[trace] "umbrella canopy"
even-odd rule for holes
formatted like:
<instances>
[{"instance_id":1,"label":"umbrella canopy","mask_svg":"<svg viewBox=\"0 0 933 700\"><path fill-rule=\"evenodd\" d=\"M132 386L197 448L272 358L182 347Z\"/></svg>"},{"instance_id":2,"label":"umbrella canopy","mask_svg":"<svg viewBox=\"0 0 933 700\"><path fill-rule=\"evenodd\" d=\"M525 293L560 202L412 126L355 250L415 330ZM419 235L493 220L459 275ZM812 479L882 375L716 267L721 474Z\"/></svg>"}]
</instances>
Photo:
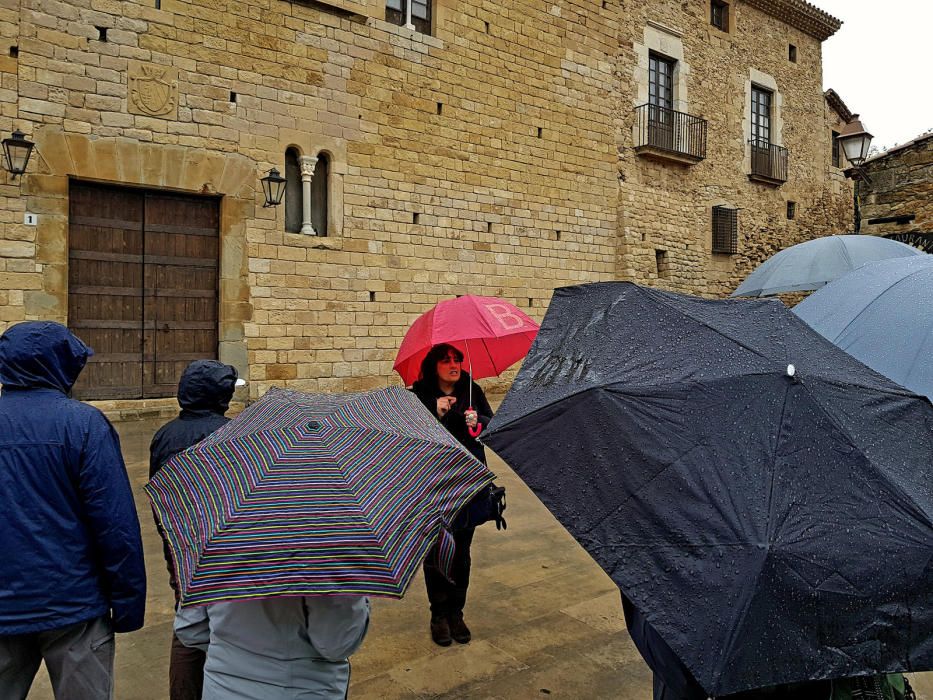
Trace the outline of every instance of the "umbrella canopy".
<instances>
[{"instance_id":1,"label":"umbrella canopy","mask_svg":"<svg viewBox=\"0 0 933 700\"><path fill-rule=\"evenodd\" d=\"M470 498L495 477L442 427L410 392L398 387L362 394L313 395L275 388L229 423L198 444L171 459L145 488L167 535L181 586L183 606L282 595L353 594L400 597L429 549Z\"/></svg>"},{"instance_id":2,"label":"umbrella canopy","mask_svg":"<svg viewBox=\"0 0 933 700\"><path fill-rule=\"evenodd\" d=\"M815 330L839 347L873 369L912 391L933 398L933 256L928 254L917 257L901 258L868 264L820 289L792 310Z\"/></svg>"},{"instance_id":3,"label":"umbrella canopy","mask_svg":"<svg viewBox=\"0 0 933 700\"><path fill-rule=\"evenodd\" d=\"M933 406L849 357L806 326L777 300L702 300L619 282L557 289L532 349L484 439L531 487L551 511L612 578L712 696L786 682L933 667Z\"/></svg>"},{"instance_id":4,"label":"umbrella canopy","mask_svg":"<svg viewBox=\"0 0 933 700\"><path fill-rule=\"evenodd\" d=\"M891 258L924 255L922 251L900 242L869 235L835 235L815 239L784 249L768 259L752 272L744 282L733 292L732 297L761 297L793 292L815 290L866 263Z\"/></svg>"},{"instance_id":5,"label":"umbrella canopy","mask_svg":"<svg viewBox=\"0 0 933 700\"><path fill-rule=\"evenodd\" d=\"M416 319L403 339L394 367L408 386L418 379L421 362L434 345L447 343L459 349L468 360L470 375L474 379L496 376L525 356L538 330L538 324L512 304L494 297L466 295L457 298L442 301Z\"/></svg>"}]
</instances>

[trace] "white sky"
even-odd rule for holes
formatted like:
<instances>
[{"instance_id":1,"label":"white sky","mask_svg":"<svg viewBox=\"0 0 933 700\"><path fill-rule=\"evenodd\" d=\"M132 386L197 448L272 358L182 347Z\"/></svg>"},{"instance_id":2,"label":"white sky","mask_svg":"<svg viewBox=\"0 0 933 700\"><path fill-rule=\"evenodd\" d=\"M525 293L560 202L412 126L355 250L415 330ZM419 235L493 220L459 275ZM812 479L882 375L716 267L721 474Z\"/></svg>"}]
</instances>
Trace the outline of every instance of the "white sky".
<instances>
[{"instance_id":1,"label":"white sky","mask_svg":"<svg viewBox=\"0 0 933 700\"><path fill-rule=\"evenodd\" d=\"M833 88L853 112L859 114L863 124L874 137L872 144L880 149L903 143L933 128L933 0L809 0L812 4L844 22L842 28L823 44L823 88Z\"/></svg>"}]
</instances>

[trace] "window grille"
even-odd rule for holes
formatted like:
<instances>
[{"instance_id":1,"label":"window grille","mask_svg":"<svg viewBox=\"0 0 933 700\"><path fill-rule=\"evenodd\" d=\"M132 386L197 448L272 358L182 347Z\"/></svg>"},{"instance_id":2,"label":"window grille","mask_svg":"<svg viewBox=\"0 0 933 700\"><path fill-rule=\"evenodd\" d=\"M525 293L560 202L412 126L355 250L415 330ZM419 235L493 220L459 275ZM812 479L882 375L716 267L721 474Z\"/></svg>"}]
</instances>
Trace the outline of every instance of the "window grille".
<instances>
[{"instance_id":1,"label":"window grille","mask_svg":"<svg viewBox=\"0 0 933 700\"><path fill-rule=\"evenodd\" d=\"M714 206L712 210L712 253L731 254L737 253L738 235L738 210L721 206Z\"/></svg>"}]
</instances>

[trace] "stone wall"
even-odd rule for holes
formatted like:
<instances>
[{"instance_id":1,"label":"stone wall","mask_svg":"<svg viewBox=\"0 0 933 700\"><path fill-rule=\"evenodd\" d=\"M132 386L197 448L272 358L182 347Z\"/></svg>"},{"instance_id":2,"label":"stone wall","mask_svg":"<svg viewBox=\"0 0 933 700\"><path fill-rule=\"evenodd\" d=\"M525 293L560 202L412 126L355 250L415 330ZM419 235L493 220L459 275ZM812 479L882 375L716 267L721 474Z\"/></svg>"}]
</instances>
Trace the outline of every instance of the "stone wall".
<instances>
[{"instance_id":1,"label":"stone wall","mask_svg":"<svg viewBox=\"0 0 933 700\"><path fill-rule=\"evenodd\" d=\"M862 220L862 233L880 235L920 233L933 233L933 134L927 134L866 162L865 167L871 181L860 183L860 208ZM871 219L889 219L885 222L869 223Z\"/></svg>"},{"instance_id":2,"label":"stone wall","mask_svg":"<svg viewBox=\"0 0 933 700\"><path fill-rule=\"evenodd\" d=\"M234 3L163 1L161 11L136 2L27 0L0 15L0 32L20 55L4 64L1 131L21 127L38 145L27 177L4 185L0 321L45 317L65 320L67 285L66 203L68 177L224 194L221 356L248 374L254 396L274 382L306 389L362 388L386 382L401 336L413 318L439 299L468 292L506 297L540 317L555 286L612 277L616 212L611 89L617 10L582 1L554 7L527 0L500 4L442 1L436 6L435 36L424 36L374 18L280 0ZM324 150L330 157L340 225L326 238L284 232L284 208L262 209L258 178L271 166L281 167L290 145L309 155ZM150 115L135 91L138 80L153 76L177 91L177 103ZM249 163L250 178L226 182L224 174L241 160ZM38 228L21 224L26 207L41 216Z\"/></svg>"},{"instance_id":3,"label":"stone wall","mask_svg":"<svg viewBox=\"0 0 933 700\"><path fill-rule=\"evenodd\" d=\"M707 2L539 0L436 0L432 37L383 22L380 2L349 0L304 4L278 0L162 0L160 10L148 2L101 0L23 0L0 5L0 132L21 128L38 146L24 178L0 174L0 326L32 317L67 320L67 191L74 178L221 196L220 355L249 378L251 397L275 383L311 390L361 389L395 381L390 367L404 331L416 316L441 298L470 292L505 297L540 319L556 286L618 277L711 296L725 294L760 260L783 246L839 229L848 209L845 180L829 166L828 128L835 114L824 105L820 84L820 41L744 4L734 4L734 32L710 28ZM632 109L638 100L638 51L648 26L680 35L683 51L683 107L710 120L709 157L688 168L650 162L632 153ZM286 148L331 159L328 236L286 233L284 207L263 208L259 179L273 165L282 171ZM791 175L781 188L749 183L744 159L748 82L755 69L772 75L782 93L783 142L791 151ZM710 254L710 207L719 201L740 207L740 253L723 257ZM659 280L654 257L660 248L668 252L667 277ZM786 221L785 200L798 201L798 219ZM787 42L798 45L799 63L787 65ZM25 211L40 215L37 227L23 224Z\"/></svg>"},{"instance_id":4,"label":"stone wall","mask_svg":"<svg viewBox=\"0 0 933 700\"><path fill-rule=\"evenodd\" d=\"M851 190L840 169L832 166L832 130L840 131L841 118L825 101L821 86L821 45L819 40L744 3L731 3L729 32L721 31L710 24L708 3L659 0L648 3L627 0L623 1L622 48L617 65L619 85L619 113L623 115L619 144L621 185L619 195L619 257L622 276L678 291L714 296L726 296L763 260L783 248L810 238L845 231L851 223ZM676 58L683 67L674 94L678 110L707 119L707 158L692 166L646 158L633 152L633 109L647 100L647 57L649 50ZM773 140L788 149L788 180L779 186L750 181L749 132L750 83L774 89ZM734 255L712 254L712 206L738 208L739 233L738 252ZM657 251L663 251L667 269L657 270ZM794 220L787 218L787 202L796 202ZM796 62L789 61L789 44L796 46Z\"/></svg>"}]
</instances>

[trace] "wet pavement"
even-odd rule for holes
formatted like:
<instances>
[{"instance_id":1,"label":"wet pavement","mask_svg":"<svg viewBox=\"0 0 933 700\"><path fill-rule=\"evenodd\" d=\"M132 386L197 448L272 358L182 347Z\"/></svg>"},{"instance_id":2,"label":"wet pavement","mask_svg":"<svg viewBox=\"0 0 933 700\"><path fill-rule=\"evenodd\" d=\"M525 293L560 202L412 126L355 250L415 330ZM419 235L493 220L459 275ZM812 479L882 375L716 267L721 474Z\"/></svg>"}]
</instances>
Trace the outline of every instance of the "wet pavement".
<instances>
[{"instance_id":1,"label":"wet pavement","mask_svg":"<svg viewBox=\"0 0 933 700\"><path fill-rule=\"evenodd\" d=\"M651 697L651 676L626 633L617 588L504 463L490 453L490 466L508 490L508 531L500 532L490 523L478 529L472 549L473 570L465 618L473 633L472 643L442 648L432 644L428 629L429 615L422 577L416 578L402 601L374 600L370 631L360 651L353 656L350 697L356 700L432 699L521 700L540 698L643 700ZM168 697L168 661L173 610L162 551L142 487L148 476L148 441L163 421L142 421L118 425L142 525L149 585L145 628L137 632L117 636L116 700L161 700ZM933 672L912 677L919 700L933 700ZM32 700L49 700L53 696L43 667L28 698Z\"/></svg>"}]
</instances>

